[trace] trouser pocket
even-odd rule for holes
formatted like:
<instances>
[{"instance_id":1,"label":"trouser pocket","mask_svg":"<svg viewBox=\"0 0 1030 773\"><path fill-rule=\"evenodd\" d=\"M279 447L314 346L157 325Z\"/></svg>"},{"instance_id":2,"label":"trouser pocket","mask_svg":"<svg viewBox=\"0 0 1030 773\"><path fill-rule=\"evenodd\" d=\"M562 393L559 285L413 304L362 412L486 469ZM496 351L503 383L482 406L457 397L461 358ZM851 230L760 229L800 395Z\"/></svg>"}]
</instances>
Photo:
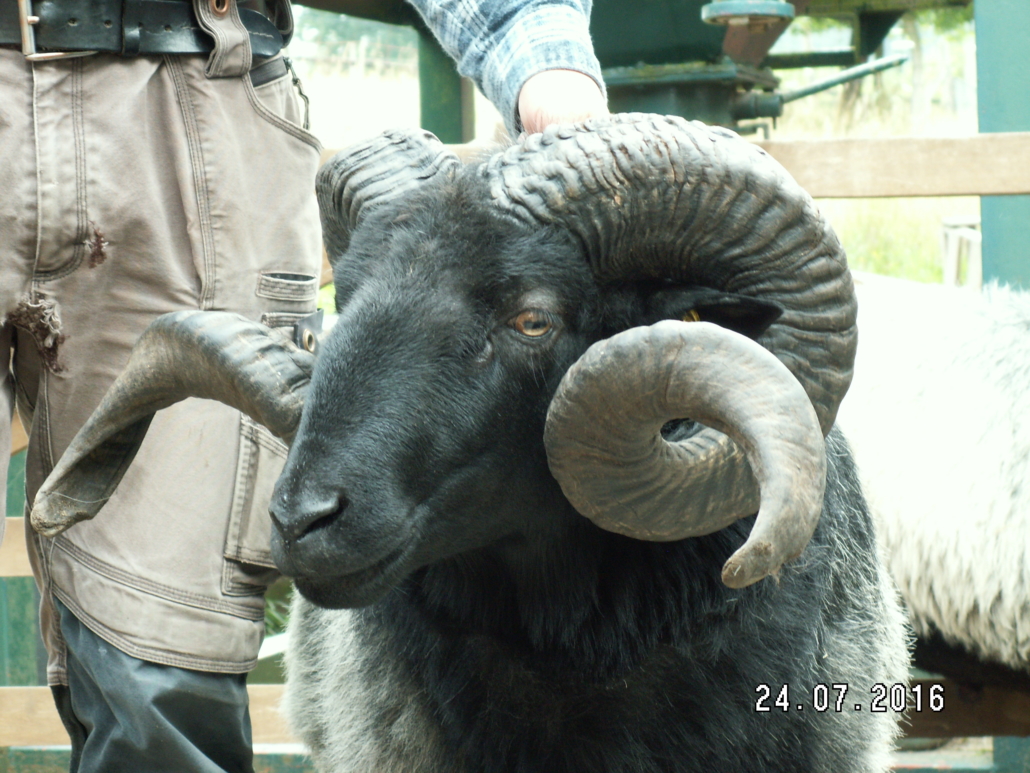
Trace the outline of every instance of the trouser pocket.
<instances>
[{"instance_id":1,"label":"trouser pocket","mask_svg":"<svg viewBox=\"0 0 1030 773\"><path fill-rule=\"evenodd\" d=\"M272 491L285 462L288 447L262 426L243 414L241 418L239 455L229 525L224 552L225 564L222 581L222 589L225 594L239 596L261 593L279 576L271 557L270 547L271 525L269 507Z\"/></svg>"},{"instance_id":2,"label":"trouser pocket","mask_svg":"<svg viewBox=\"0 0 1030 773\"><path fill-rule=\"evenodd\" d=\"M288 447L266 428L241 413L239 453L229 523L223 556L225 561L221 588L226 595L244 596L261 593L279 577L270 552L271 522L269 507L273 489L285 463ZM266 312L261 317L261 323L271 328L291 328L309 314L292 312ZM312 281L305 277L303 282L293 278L289 278L291 292L300 292L299 287Z\"/></svg>"}]
</instances>

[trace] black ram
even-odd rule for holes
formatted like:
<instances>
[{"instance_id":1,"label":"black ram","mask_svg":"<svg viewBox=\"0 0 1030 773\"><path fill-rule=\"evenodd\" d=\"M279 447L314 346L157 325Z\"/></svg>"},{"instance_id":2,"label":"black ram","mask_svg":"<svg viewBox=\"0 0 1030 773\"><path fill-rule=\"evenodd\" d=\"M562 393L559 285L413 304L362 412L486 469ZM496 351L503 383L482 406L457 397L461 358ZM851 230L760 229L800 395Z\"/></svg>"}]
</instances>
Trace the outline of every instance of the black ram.
<instances>
[{"instance_id":1,"label":"black ram","mask_svg":"<svg viewBox=\"0 0 1030 773\"><path fill-rule=\"evenodd\" d=\"M389 133L337 156L319 175L319 193L340 314L307 382L311 359L253 324L228 315L176 314L150 328L127 371L37 497L33 523L48 534L97 512L154 409L190 393L233 403L293 443L272 504L275 562L297 582L289 655L288 708L293 724L324 770L372 773L525 773L683 771L879 771L885 769L896 720L873 686L904 683L906 656L900 616L845 443L831 427L850 378L856 343L854 292L842 249L808 196L762 151L728 133L670 118L635 115L554 128L468 168L425 133Z\"/></svg>"}]
</instances>

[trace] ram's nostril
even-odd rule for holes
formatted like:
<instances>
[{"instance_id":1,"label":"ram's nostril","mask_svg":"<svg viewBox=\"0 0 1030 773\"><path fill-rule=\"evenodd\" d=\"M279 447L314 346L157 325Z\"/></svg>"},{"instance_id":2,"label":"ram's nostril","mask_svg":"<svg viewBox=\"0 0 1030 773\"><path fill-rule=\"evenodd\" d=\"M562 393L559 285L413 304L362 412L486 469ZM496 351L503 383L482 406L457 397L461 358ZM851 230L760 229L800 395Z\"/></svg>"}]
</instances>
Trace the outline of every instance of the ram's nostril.
<instances>
[{"instance_id":1,"label":"ram's nostril","mask_svg":"<svg viewBox=\"0 0 1030 773\"><path fill-rule=\"evenodd\" d=\"M341 495L331 500L299 507L291 512L282 507L273 507L271 511L272 520L278 532L287 543L292 543L308 535L328 528L343 514L349 503L346 497Z\"/></svg>"},{"instance_id":2,"label":"ram's nostril","mask_svg":"<svg viewBox=\"0 0 1030 773\"><path fill-rule=\"evenodd\" d=\"M330 527L342 514L348 505L348 500L342 496L338 502L337 507L331 512L316 518L307 525L298 536L303 537L318 531Z\"/></svg>"}]
</instances>

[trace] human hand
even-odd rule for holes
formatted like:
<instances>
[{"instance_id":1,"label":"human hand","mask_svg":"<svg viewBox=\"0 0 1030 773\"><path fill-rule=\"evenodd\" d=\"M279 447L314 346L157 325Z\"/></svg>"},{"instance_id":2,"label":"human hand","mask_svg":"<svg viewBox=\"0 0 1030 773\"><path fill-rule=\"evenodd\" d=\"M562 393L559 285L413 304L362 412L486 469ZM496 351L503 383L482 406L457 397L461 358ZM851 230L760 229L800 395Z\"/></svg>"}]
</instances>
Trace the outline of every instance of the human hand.
<instances>
[{"instance_id":1,"label":"human hand","mask_svg":"<svg viewBox=\"0 0 1030 773\"><path fill-rule=\"evenodd\" d=\"M597 84L591 77L574 70L549 70L538 73L527 80L520 91L518 105L519 114L524 130L528 133L540 132L549 124L576 122L593 117L609 115L604 96Z\"/></svg>"}]
</instances>

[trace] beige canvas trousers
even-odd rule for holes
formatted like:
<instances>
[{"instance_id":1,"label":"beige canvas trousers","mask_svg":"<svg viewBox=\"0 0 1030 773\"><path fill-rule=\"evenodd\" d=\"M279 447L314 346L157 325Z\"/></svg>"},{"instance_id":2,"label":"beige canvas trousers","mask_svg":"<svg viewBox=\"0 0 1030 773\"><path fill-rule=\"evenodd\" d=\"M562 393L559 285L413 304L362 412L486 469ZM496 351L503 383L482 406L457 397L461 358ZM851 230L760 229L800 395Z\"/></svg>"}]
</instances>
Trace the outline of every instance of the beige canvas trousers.
<instances>
[{"instance_id":1,"label":"beige canvas trousers","mask_svg":"<svg viewBox=\"0 0 1030 773\"><path fill-rule=\"evenodd\" d=\"M27 498L28 502L123 366L133 344L152 318L180 309L231 310L273 326L289 326L315 308L321 241L313 184L320 143L300 126L302 118L290 76L255 88L250 81L248 46L214 56L120 57L105 55L31 64L15 50L0 49L0 349L10 364L0 385L0 444L9 449L10 417L15 406L29 431ZM220 404L191 400L160 413L117 493L97 517L52 540L30 536L30 550L43 598L41 622L50 655L49 683L65 683L63 647L51 597L56 596L92 631L130 655L165 665L224 673L244 672L254 665L263 630L263 590L275 575L268 548L267 500L286 449L261 428ZM6 474L7 452L0 455L0 474Z\"/></svg>"}]
</instances>

